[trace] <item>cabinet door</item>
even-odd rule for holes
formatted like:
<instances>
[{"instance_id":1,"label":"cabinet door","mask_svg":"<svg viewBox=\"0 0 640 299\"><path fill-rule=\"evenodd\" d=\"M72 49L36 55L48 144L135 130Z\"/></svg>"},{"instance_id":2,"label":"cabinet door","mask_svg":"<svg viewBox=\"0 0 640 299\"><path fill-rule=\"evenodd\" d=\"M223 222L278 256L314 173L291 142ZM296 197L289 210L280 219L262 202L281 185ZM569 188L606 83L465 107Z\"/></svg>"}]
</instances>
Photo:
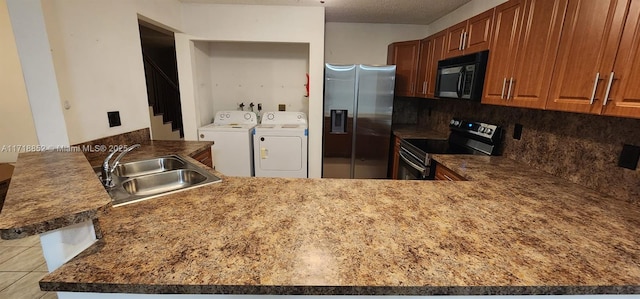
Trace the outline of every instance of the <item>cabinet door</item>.
<instances>
[{"instance_id":1,"label":"cabinet door","mask_svg":"<svg viewBox=\"0 0 640 299\"><path fill-rule=\"evenodd\" d=\"M431 98L435 97L437 70L438 62L444 58L445 46L446 39L447 35L447 31L442 31L435 34L430 37L432 41L432 57L428 66L427 64L427 85L426 83L427 91L427 97Z\"/></svg>"},{"instance_id":2,"label":"cabinet door","mask_svg":"<svg viewBox=\"0 0 640 299\"><path fill-rule=\"evenodd\" d=\"M468 20L468 24L464 38L463 45L464 54L469 54L489 49L489 46L491 41L493 17L494 15L494 9L491 9Z\"/></svg>"},{"instance_id":3,"label":"cabinet door","mask_svg":"<svg viewBox=\"0 0 640 299\"><path fill-rule=\"evenodd\" d=\"M432 65L433 55L433 40L429 37L420 41L420 52L419 59L418 72L416 86L416 97L426 98L428 89L429 82L430 72L429 66Z\"/></svg>"},{"instance_id":4,"label":"cabinet door","mask_svg":"<svg viewBox=\"0 0 640 299\"><path fill-rule=\"evenodd\" d=\"M435 167L435 180L452 181L466 181L466 179L460 175L454 172L448 168L439 163L436 163Z\"/></svg>"},{"instance_id":5,"label":"cabinet door","mask_svg":"<svg viewBox=\"0 0 640 299\"><path fill-rule=\"evenodd\" d=\"M507 87L512 81L513 68L515 63L515 57L518 50L518 46L519 32L521 27L524 3L524 0L515 0L503 4L497 7L495 13L493 38L492 38L490 55L485 78L485 83L483 93L482 103L506 105Z\"/></svg>"},{"instance_id":6,"label":"cabinet door","mask_svg":"<svg viewBox=\"0 0 640 299\"><path fill-rule=\"evenodd\" d=\"M393 60L391 64L396 64L395 92L395 96L406 96L410 97L415 95L415 87L417 74L418 56L420 41L416 40L417 41L410 41L394 43L393 56Z\"/></svg>"},{"instance_id":7,"label":"cabinet door","mask_svg":"<svg viewBox=\"0 0 640 299\"><path fill-rule=\"evenodd\" d=\"M523 23L521 29L512 81L508 81L512 88L511 96L508 100L508 105L512 106L532 108L544 108L546 102L553 73L553 68L558 48L563 19L567 8L567 0L546 1L542 0L526 0Z\"/></svg>"},{"instance_id":8,"label":"cabinet door","mask_svg":"<svg viewBox=\"0 0 640 299\"><path fill-rule=\"evenodd\" d=\"M640 1L631 1L628 14L617 55L614 70L614 80L612 84L610 95L604 108L603 113L608 115L640 118L640 83L640 48Z\"/></svg>"},{"instance_id":9,"label":"cabinet door","mask_svg":"<svg viewBox=\"0 0 640 299\"><path fill-rule=\"evenodd\" d=\"M558 51L553 72L553 77L546 106L547 109L589 113L600 113L602 106L602 100L608 78L613 66L622 28L627 1L621 0L569 0Z\"/></svg>"},{"instance_id":10,"label":"cabinet door","mask_svg":"<svg viewBox=\"0 0 640 299\"><path fill-rule=\"evenodd\" d=\"M463 35L465 34L467 26L467 21L465 21L450 27L447 30L447 35L446 39L445 48L444 58L448 58L463 55L462 45L463 41Z\"/></svg>"}]
</instances>

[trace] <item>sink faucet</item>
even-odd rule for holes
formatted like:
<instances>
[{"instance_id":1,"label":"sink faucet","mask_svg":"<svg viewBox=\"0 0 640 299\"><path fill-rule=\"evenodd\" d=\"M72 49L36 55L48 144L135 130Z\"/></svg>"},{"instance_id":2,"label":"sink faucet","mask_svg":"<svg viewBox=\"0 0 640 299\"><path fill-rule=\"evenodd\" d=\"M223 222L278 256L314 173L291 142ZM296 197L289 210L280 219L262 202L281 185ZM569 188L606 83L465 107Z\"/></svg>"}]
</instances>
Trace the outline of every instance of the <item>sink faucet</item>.
<instances>
[{"instance_id":1,"label":"sink faucet","mask_svg":"<svg viewBox=\"0 0 640 299\"><path fill-rule=\"evenodd\" d=\"M103 162L101 172L101 180L102 184L106 187L113 187L112 177L111 176L116 167L119 163L119 162L124 156L126 154L136 148L140 147L140 144L136 144L128 147L124 150L114 159L113 164L109 167L109 161L118 150L117 148L110 152Z\"/></svg>"}]
</instances>

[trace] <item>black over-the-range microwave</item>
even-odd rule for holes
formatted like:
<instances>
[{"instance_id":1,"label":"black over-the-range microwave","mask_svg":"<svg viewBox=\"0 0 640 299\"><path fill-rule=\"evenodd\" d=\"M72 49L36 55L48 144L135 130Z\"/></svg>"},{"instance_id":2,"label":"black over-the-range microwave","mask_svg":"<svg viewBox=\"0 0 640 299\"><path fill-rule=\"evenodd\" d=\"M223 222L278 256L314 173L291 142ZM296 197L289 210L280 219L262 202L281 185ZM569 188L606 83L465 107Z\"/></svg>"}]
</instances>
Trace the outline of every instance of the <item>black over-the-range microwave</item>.
<instances>
[{"instance_id":1,"label":"black over-the-range microwave","mask_svg":"<svg viewBox=\"0 0 640 299\"><path fill-rule=\"evenodd\" d=\"M462 99L476 101L480 101L482 96L484 81L488 58L488 50L471 54L442 60L438 62L435 96L441 98L447 98Z\"/></svg>"}]
</instances>

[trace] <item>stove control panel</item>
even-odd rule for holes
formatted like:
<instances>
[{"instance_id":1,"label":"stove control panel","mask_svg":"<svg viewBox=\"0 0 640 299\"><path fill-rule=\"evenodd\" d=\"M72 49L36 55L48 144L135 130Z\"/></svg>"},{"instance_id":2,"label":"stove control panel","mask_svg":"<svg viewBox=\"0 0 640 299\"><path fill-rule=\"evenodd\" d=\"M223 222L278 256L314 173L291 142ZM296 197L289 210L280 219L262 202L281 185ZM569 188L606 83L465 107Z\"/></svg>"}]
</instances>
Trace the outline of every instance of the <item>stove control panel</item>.
<instances>
[{"instance_id":1,"label":"stove control panel","mask_svg":"<svg viewBox=\"0 0 640 299\"><path fill-rule=\"evenodd\" d=\"M450 122L449 127L456 130L466 132L486 138L491 139L495 136L500 129L500 126L485 123L463 120L454 118Z\"/></svg>"}]
</instances>

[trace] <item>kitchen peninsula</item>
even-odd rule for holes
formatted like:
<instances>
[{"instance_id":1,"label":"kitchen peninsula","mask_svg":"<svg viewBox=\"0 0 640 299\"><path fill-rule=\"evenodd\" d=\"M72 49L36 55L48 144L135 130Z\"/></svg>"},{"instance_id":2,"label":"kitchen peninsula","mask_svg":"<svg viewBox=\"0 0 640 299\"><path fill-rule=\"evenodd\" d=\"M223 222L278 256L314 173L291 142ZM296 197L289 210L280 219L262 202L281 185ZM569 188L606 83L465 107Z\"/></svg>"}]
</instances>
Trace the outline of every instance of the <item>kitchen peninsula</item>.
<instances>
[{"instance_id":1,"label":"kitchen peninsula","mask_svg":"<svg viewBox=\"0 0 640 299\"><path fill-rule=\"evenodd\" d=\"M16 238L74 224L82 214L96 224L99 240L79 255L43 278L40 284L43 290L60 292L60 298L81 298L85 292L141 294L408 295L640 294L640 207L636 204L615 199L501 157L436 155L434 159L470 181L459 182L323 179L244 178L222 176L223 182L115 208L105 201L109 196L96 190L100 186L91 169L99 160L87 162L81 153L29 153L20 156L0 221L2 238ZM203 142L160 142L152 141L124 158L124 162L175 153L186 157L205 146ZM58 163L65 168L47 168L49 163ZM70 198L83 200L70 208ZM78 175L68 177L70 170Z\"/></svg>"}]
</instances>

